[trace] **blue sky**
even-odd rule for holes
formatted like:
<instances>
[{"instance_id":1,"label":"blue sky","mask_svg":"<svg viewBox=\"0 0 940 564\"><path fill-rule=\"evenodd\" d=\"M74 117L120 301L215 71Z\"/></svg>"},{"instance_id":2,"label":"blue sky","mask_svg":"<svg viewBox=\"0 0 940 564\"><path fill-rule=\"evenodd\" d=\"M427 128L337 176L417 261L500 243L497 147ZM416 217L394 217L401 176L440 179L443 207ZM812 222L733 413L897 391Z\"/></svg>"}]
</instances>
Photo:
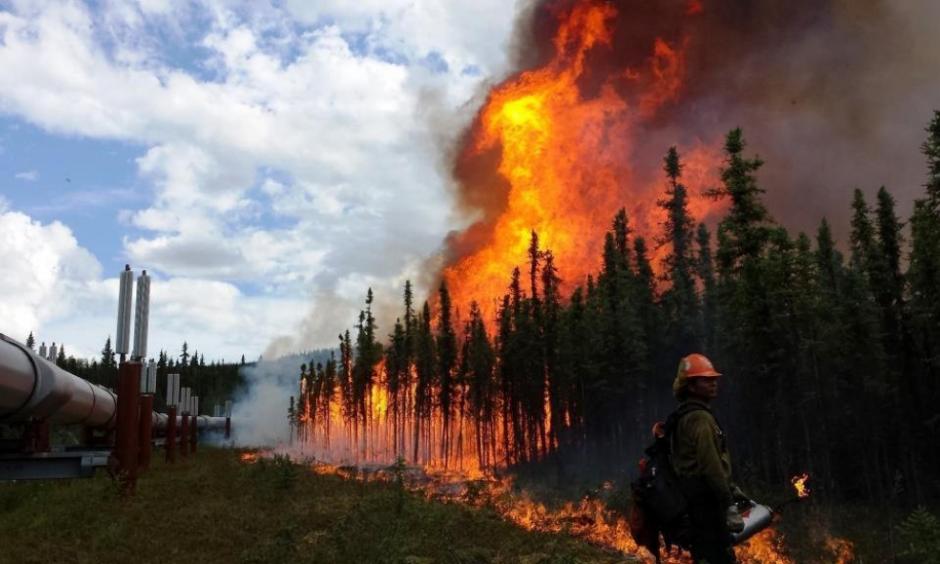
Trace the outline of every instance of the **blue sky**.
<instances>
[{"instance_id":1,"label":"blue sky","mask_svg":"<svg viewBox=\"0 0 940 564\"><path fill-rule=\"evenodd\" d=\"M65 343L69 353L91 357L113 331L117 274L125 263L154 274L150 348L175 350L184 339L210 358L251 357L332 345L338 331L352 324L368 287L375 288L380 315L392 317L404 279L415 279L437 252L446 233L464 221L454 210L441 157L471 117L476 93L506 72L506 46L516 8L507 2L414 2L409 0L244 2L236 1L101 0L57 2L0 1L0 261L9 266L0 284L0 332L22 339L31 330L42 341Z\"/></svg>"},{"instance_id":2,"label":"blue sky","mask_svg":"<svg viewBox=\"0 0 940 564\"><path fill-rule=\"evenodd\" d=\"M127 143L50 134L17 117L7 116L0 120L0 142L4 149L0 156L0 176L3 194L12 207L43 223L59 220L68 225L81 245L93 251L107 271L116 271L123 267L124 258L121 238L132 226L120 225L118 210L146 205L150 195L150 187L139 179L136 172L135 158L141 153L142 147Z\"/></svg>"}]
</instances>

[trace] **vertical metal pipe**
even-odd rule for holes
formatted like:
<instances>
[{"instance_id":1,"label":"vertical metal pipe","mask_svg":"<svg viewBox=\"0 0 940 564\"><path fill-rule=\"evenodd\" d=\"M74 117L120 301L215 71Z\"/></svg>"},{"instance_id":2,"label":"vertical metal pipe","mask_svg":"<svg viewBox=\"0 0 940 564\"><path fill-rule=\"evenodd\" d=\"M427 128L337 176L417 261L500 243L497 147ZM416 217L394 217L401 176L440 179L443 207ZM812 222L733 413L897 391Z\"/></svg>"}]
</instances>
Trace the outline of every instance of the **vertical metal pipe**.
<instances>
[{"instance_id":1,"label":"vertical metal pipe","mask_svg":"<svg viewBox=\"0 0 940 564\"><path fill-rule=\"evenodd\" d=\"M139 359L145 358L147 354L147 349L149 317L150 279L145 269L137 280L135 319L133 347L132 358Z\"/></svg>"},{"instance_id":2,"label":"vertical metal pipe","mask_svg":"<svg viewBox=\"0 0 940 564\"><path fill-rule=\"evenodd\" d=\"M117 328L115 338L115 352L120 355L122 360L129 351L130 332L133 297L133 287L134 277L129 265L125 265L125 270L121 273L119 281L119 295Z\"/></svg>"},{"instance_id":3,"label":"vertical metal pipe","mask_svg":"<svg viewBox=\"0 0 940 564\"><path fill-rule=\"evenodd\" d=\"M140 396L140 413L139 428L140 432L139 441L139 456L138 460L141 471L145 471L149 469L151 461L152 451L152 434L153 406L154 396L149 393Z\"/></svg>"},{"instance_id":4,"label":"vertical metal pipe","mask_svg":"<svg viewBox=\"0 0 940 564\"><path fill-rule=\"evenodd\" d=\"M190 446L192 455L193 454L194 456L197 450L198 434L198 415L193 414L192 418L191 431L191 446Z\"/></svg>"},{"instance_id":5,"label":"vertical metal pipe","mask_svg":"<svg viewBox=\"0 0 940 564\"><path fill-rule=\"evenodd\" d=\"M188 413L184 411L181 418L180 435L180 454L183 459L188 458L189 454L189 417Z\"/></svg>"},{"instance_id":6,"label":"vertical metal pipe","mask_svg":"<svg viewBox=\"0 0 940 564\"><path fill-rule=\"evenodd\" d=\"M225 424L225 438L226 440L230 439L231 435L231 422L232 404L231 400L226 400L224 408L224 415L226 419Z\"/></svg>"},{"instance_id":7,"label":"vertical metal pipe","mask_svg":"<svg viewBox=\"0 0 940 564\"><path fill-rule=\"evenodd\" d=\"M180 393L179 382L179 374L174 373L168 375L168 405L172 405L179 408ZM179 409L176 411L180 412L183 410Z\"/></svg>"},{"instance_id":8,"label":"vertical metal pipe","mask_svg":"<svg viewBox=\"0 0 940 564\"><path fill-rule=\"evenodd\" d=\"M177 418L177 410L174 404L167 407L167 425L165 441L165 448L166 462L172 464L176 462Z\"/></svg>"},{"instance_id":9,"label":"vertical metal pipe","mask_svg":"<svg viewBox=\"0 0 940 564\"><path fill-rule=\"evenodd\" d=\"M119 471L124 481L127 493L133 493L136 484L138 457L138 440L140 431L138 422L139 412L139 391L141 364L134 362L123 362L119 370L119 385L117 407L117 420L115 454L119 464Z\"/></svg>"}]
</instances>

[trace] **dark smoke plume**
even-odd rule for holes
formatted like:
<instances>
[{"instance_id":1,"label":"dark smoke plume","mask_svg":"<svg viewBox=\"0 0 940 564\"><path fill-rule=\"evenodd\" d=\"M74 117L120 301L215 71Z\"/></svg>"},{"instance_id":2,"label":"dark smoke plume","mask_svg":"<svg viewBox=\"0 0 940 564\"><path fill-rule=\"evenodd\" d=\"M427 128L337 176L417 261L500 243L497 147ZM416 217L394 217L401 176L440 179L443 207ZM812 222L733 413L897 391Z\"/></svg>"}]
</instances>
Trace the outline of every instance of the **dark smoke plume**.
<instances>
[{"instance_id":1,"label":"dark smoke plume","mask_svg":"<svg viewBox=\"0 0 940 564\"><path fill-rule=\"evenodd\" d=\"M851 191L858 186L872 198L878 187L885 184L898 200L900 216L907 217L914 199L922 195L925 167L919 148L933 110L940 108L940 46L933 27L940 21L940 2L929 0L623 0L612 3L618 8L612 49L601 45L589 55L588 71L579 85L584 97L592 97L607 77L644 63L657 36L672 44L687 42L684 86L677 100L665 106L646 125L635 153L623 157L650 180L658 177L662 155L673 144L687 147L702 141L719 144L727 130L742 126L751 151L767 161L759 176L773 217L790 229L814 233L822 216L827 216L844 242ZM519 72L540 66L551 57L558 15L576 0L549 0L531 4L516 25L512 56ZM501 213L505 195L494 169L475 162L470 166L457 160L454 173L463 189L459 202L468 209L483 210L484 218L474 229L483 231ZM467 250L450 247L451 256L462 256ZM632 83L625 79L620 86L628 96ZM465 233L460 242L478 239Z\"/></svg>"}]
</instances>

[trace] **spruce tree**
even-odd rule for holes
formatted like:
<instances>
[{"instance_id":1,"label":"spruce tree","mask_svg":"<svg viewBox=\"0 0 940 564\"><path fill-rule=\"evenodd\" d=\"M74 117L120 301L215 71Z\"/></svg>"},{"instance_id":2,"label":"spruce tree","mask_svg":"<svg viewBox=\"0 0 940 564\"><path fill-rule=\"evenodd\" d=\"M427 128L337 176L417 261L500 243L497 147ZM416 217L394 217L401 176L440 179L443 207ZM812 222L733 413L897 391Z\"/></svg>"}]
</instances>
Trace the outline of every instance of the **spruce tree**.
<instances>
[{"instance_id":1,"label":"spruce tree","mask_svg":"<svg viewBox=\"0 0 940 564\"><path fill-rule=\"evenodd\" d=\"M661 397L658 387L658 376L672 373L678 360L677 351L682 347L693 346L687 341L666 342L663 318L663 312L657 294L654 274L647 252L646 243L644 237L635 237L634 248L637 273L636 280L637 293L634 302L640 316L642 340L636 351L638 361L637 366L636 381L633 385L636 396L634 400L636 408L634 441L642 442L645 438L644 428L648 422L659 416L663 409L655 399ZM688 326L684 327L682 333L690 338L694 338L695 318L686 318Z\"/></svg>"},{"instance_id":2,"label":"spruce tree","mask_svg":"<svg viewBox=\"0 0 940 564\"><path fill-rule=\"evenodd\" d=\"M666 211L666 220L663 225L663 233L658 241L660 245L666 245L669 251L663 261L663 270L662 279L668 284L662 299L665 308L668 337L669 342L675 347L672 356L683 356L700 348L696 330L696 320L698 304L693 277L693 265L694 261L693 238L694 223L689 214L686 187L680 183L682 166L679 155L675 147L671 147L664 159L664 170L667 176L666 197L658 201L658 205Z\"/></svg>"},{"instance_id":3,"label":"spruce tree","mask_svg":"<svg viewBox=\"0 0 940 564\"><path fill-rule=\"evenodd\" d=\"M32 331L30 331L26 340L26 345L30 350L34 350L35 348L35 339Z\"/></svg>"},{"instance_id":4,"label":"spruce tree","mask_svg":"<svg viewBox=\"0 0 940 564\"><path fill-rule=\"evenodd\" d=\"M559 368L560 344L560 327L562 306L559 286L561 282L555 266L553 253L548 250L543 253L544 263L542 269L542 356L544 360L544 377L547 384L551 418L550 422L547 449L550 453L559 443L558 435L563 423L563 411L565 388Z\"/></svg>"},{"instance_id":5,"label":"spruce tree","mask_svg":"<svg viewBox=\"0 0 940 564\"><path fill-rule=\"evenodd\" d=\"M922 146L922 151L927 160L928 173L926 186L926 202L931 211L935 213L940 213L940 111L935 111L932 119L926 130L929 135Z\"/></svg>"},{"instance_id":6,"label":"spruce tree","mask_svg":"<svg viewBox=\"0 0 940 564\"><path fill-rule=\"evenodd\" d=\"M874 295L881 309L883 342L895 378L900 378L903 373L910 372L903 367L906 357L903 350L905 346L907 330L903 322L903 300L904 280L901 270L901 249L903 242L901 232L902 224L895 214L895 200L883 186L878 191L875 215L877 230L877 262L872 282Z\"/></svg>"},{"instance_id":7,"label":"spruce tree","mask_svg":"<svg viewBox=\"0 0 940 564\"><path fill-rule=\"evenodd\" d=\"M436 337L437 364L437 380L439 384L439 401L443 417L442 440L443 456L446 463L450 454L450 445L449 436L452 417L452 402L454 394L453 372L456 367L458 358L458 347L456 334L453 327L452 314L452 305L446 281L442 281L438 291L439 305L438 329Z\"/></svg>"},{"instance_id":8,"label":"spruce tree","mask_svg":"<svg viewBox=\"0 0 940 564\"><path fill-rule=\"evenodd\" d=\"M184 368L188 365L188 361L191 355L188 352L188 345L186 341L182 344L181 353L179 356L180 360L179 367Z\"/></svg>"},{"instance_id":9,"label":"spruce tree","mask_svg":"<svg viewBox=\"0 0 940 564\"><path fill-rule=\"evenodd\" d=\"M101 352L101 367L108 369L115 367L115 362L114 358L115 354L113 350L111 341L110 336L106 339L106 342Z\"/></svg>"},{"instance_id":10,"label":"spruce tree","mask_svg":"<svg viewBox=\"0 0 940 564\"><path fill-rule=\"evenodd\" d=\"M911 391L916 411L921 414L921 419L937 421L937 406L940 402L940 111L936 111L927 129L928 136L921 148L927 162L926 194L924 198L915 201L913 214L910 221L911 229L911 246L908 269L906 278L909 285L909 310L912 346L919 361L913 368L914 377ZM940 456L935 449L930 449L926 456L927 464L935 468L940 462Z\"/></svg>"},{"instance_id":11,"label":"spruce tree","mask_svg":"<svg viewBox=\"0 0 940 564\"><path fill-rule=\"evenodd\" d=\"M538 234L533 230L530 237L530 244L527 251L529 262L530 288L530 295L533 300L538 301L538 277L539 265L541 257L541 253L539 249L539 241Z\"/></svg>"},{"instance_id":12,"label":"spruce tree","mask_svg":"<svg viewBox=\"0 0 940 564\"><path fill-rule=\"evenodd\" d=\"M852 403L853 414L859 417L862 413L879 414L867 417L857 431L850 436L856 441L868 437L873 456L863 461L862 475L871 497L882 497L886 495L891 472L883 462L888 455L888 441L894 438L889 436L881 416L890 399L887 358L884 347L883 323L875 294L881 270L882 256L876 242L874 225L871 220L871 211L861 191L857 189L853 193L850 241L851 252L845 287L845 297L851 306L845 311L849 364L856 367L854 376L860 392Z\"/></svg>"},{"instance_id":13,"label":"spruce tree","mask_svg":"<svg viewBox=\"0 0 940 564\"><path fill-rule=\"evenodd\" d=\"M629 269L630 265L630 255L628 242L628 238L631 231L629 227L628 220L625 208L621 208L616 214L613 223L613 230L612 234L614 246L618 257L617 267L625 271Z\"/></svg>"},{"instance_id":14,"label":"spruce tree","mask_svg":"<svg viewBox=\"0 0 940 564\"><path fill-rule=\"evenodd\" d=\"M710 234L705 224L701 223L698 227L696 234L697 251L695 261L695 271L701 286L701 301L700 326L699 332L704 350L708 354L715 355L715 332L717 328L716 307L716 285L711 246Z\"/></svg>"},{"instance_id":15,"label":"spruce tree","mask_svg":"<svg viewBox=\"0 0 940 564\"><path fill-rule=\"evenodd\" d=\"M741 129L737 128L728 133L724 147L726 155L725 164L721 172L722 186L708 191L712 197L731 199L731 206L728 215L722 222L723 230L728 239L727 243L730 253L730 265L734 268L741 267L740 261L746 258L755 258L759 256L770 234L767 224L771 219L760 198L764 191L757 183L755 174L764 163L759 157L745 159L743 152L746 145Z\"/></svg>"},{"instance_id":16,"label":"spruce tree","mask_svg":"<svg viewBox=\"0 0 940 564\"><path fill-rule=\"evenodd\" d=\"M716 253L718 280L717 284L720 350L716 356L729 382L724 397L742 407L742 416L751 421L752 432L746 437L741 451L745 458L765 458L758 466L764 471L763 478L770 481L772 469L781 466L768 458L771 453L762 443L760 437L772 428L767 412L759 408L761 398L774 393L775 374L771 371L776 367L769 360L778 347L767 323L770 306L767 281L766 249L773 233L771 219L761 200L764 191L757 183L756 173L764 163L758 158L748 158L743 155L746 144L740 129L735 129L727 134L725 145L725 164L721 171L722 186L707 191L712 197L730 199L731 206L727 215L719 224L717 236L718 244Z\"/></svg>"},{"instance_id":17,"label":"spruce tree","mask_svg":"<svg viewBox=\"0 0 940 564\"><path fill-rule=\"evenodd\" d=\"M376 366L381 361L382 347L376 338L376 324L372 309L372 304L374 300L372 289L368 288L366 302L366 308L360 311L359 322L357 326L357 332L355 350L355 360L353 370L353 395L357 408L357 417L361 423L367 424L372 417L371 392L376 373ZM369 445L364 444L362 448L367 450Z\"/></svg>"},{"instance_id":18,"label":"spruce tree","mask_svg":"<svg viewBox=\"0 0 940 564\"><path fill-rule=\"evenodd\" d=\"M486 330L479 307L475 301L471 303L469 320L467 326L463 359L464 373L476 435L476 449L480 466L486 467L495 462L495 454L492 450L497 435L493 423L495 412L495 394L494 370L496 363L495 352L487 336Z\"/></svg>"},{"instance_id":19,"label":"spruce tree","mask_svg":"<svg viewBox=\"0 0 940 564\"><path fill-rule=\"evenodd\" d=\"M429 421L432 411L432 393L435 383L434 378L437 363L434 337L432 329L432 315L429 303L425 301L417 320L416 349L415 363L416 379L414 407L416 421L413 448L413 460L419 463L420 448L422 439L431 440L428 434L430 431Z\"/></svg>"}]
</instances>

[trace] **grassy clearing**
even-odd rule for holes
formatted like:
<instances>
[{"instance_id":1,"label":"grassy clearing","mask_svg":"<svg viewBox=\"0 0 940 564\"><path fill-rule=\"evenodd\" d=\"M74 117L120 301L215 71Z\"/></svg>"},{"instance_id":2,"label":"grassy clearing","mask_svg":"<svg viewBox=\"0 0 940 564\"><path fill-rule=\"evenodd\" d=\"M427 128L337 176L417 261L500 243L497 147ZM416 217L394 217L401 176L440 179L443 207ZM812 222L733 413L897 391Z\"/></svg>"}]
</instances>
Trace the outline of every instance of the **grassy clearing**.
<instances>
[{"instance_id":1,"label":"grassy clearing","mask_svg":"<svg viewBox=\"0 0 940 564\"><path fill-rule=\"evenodd\" d=\"M512 562L535 563L622 562L630 561L565 536L529 532L507 523L491 512L453 505L427 502L388 483L363 483L332 476L319 476L287 462L240 464L237 450L201 448L196 459L170 466L157 459L151 471L140 479L136 497L122 501L113 482L103 472L89 480L46 482L0 483L0 562L25 563L227 562L255 563L270 562L401 562L410 564Z\"/></svg>"}]
</instances>

